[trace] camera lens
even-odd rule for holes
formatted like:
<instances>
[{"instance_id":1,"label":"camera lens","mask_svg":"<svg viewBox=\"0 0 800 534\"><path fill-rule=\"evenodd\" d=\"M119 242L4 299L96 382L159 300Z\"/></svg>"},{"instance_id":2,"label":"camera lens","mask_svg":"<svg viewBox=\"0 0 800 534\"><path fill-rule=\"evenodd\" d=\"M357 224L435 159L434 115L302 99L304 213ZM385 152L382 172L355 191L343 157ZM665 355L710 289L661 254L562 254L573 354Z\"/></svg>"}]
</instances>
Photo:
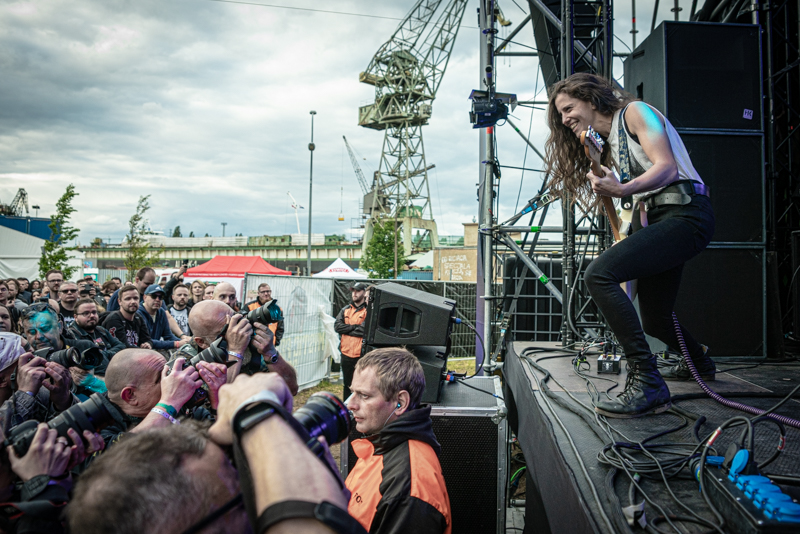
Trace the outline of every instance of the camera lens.
<instances>
[{"instance_id":1,"label":"camera lens","mask_svg":"<svg viewBox=\"0 0 800 534\"><path fill-rule=\"evenodd\" d=\"M76 347L68 347L67 349L51 352L45 357L50 361L57 363L65 367L78 367L85 370L92 370L98 366L103 362L103 355L99 348L93 345L80 352Z\"/></svg>"},{"instance_id":2,"label":"camera lens","mask_svg":"<svg viewBox=\"0 0 800 534\"><path fill-rule=\"evenodd\" d=\"M306 429L312 438L324 437L329 446L341 442L349 435L351 424L350 414L344 403L334 395L326 392L320 392L312 395L303 407L299 408L294 415L295 419Z\"/></svg>"},{"instance_id":3,"label":"camera lens","mask_svg":"<svg viewBox=\"0 0 800 534\"><path fill-rule=\"evenodd\" d=\"M67 430L73 428L81 437L84 429L94 433L104 428L113 422L113 417L102 397L95 392L87 401L72 406L48 422L48 427L57 431L58 435L69 439ZM28 421L11 429L4 445L12 445L18 457L26 455L37 429L38 423L34 421Z\"/></svg>"}]
</instances>

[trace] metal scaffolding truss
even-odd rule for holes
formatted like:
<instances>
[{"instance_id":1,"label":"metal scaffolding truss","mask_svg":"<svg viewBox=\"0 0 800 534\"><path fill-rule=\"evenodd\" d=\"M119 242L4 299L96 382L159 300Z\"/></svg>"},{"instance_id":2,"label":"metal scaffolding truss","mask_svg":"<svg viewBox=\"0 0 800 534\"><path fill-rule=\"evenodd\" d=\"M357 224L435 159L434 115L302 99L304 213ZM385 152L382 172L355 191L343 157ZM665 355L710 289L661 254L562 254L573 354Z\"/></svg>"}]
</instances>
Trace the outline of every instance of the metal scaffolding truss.
<instances>
[{"instance_id":1,"label":"metal scaffolding truss","mask_svg":"<svg viewBox=\"0 0 800 534\"><path fill-rule=\"evenodd\" d=\"M800 306L799 302L792 303L789 295L794 266L792 262L791 233L800 229L800 46L800 6L796 0L779 0L770 4L761 21L766 30L766 77L764 88L767 95L765 114L769 119L767 126L768 216L769 248L777 253L784 332L793 331L796 338L800 330L800 316L796 309L792 320L791 306Z\"/></svg>"},{"instance_id":2,"label":"metal scaffolding truss","mask_svg":"<svg viewBox=\"0 0 800 534\"><path fill-rule=\"evenodd\" d=\"M567 199L563 203L563 227L549 230L562 233L563 241L562 267L564 280L560 291L536 264L535 255L538 239L550 200L543 189L516 215L501 225L496 218L496 208L490 199L494 198L497 181L493 128L488 128L481 144L480 230L483 237L479 242L479 270L482 275L484 310L477 315L488 346L493 347L488 367L492 369L492 361L502 353L512 318L529 272L542 283L562 306L561 340L567 345L581 339L604 336L608 330L583 282L583 274L591 259L611 244L605 218L593 210L583 211ZM611 0L528 0L531 12L501 45L494 49L494 20L484 16L480 17L487 42L482 49L482 72L493 66L494 58L525 25L531 24L545 82L548 86L576 72L593 72L613 80L613 22ZM504 294L500 300L492 295L492 279L497 270L498 251L510 251L524 266L516 280L514 294ZM509 123L534 151L542 155L509 119ZM509 234L521 231L524 238L518 245ZM530 219L527 226L514 225L529 214ZM482 2L483 13L491 12L487 6L493 2ZM492 334L499 323L499 337L494 341ZM539 225L533 225L537 214L540 218Z\"/></svg>"},{"instance_id":3,"label":"metal scaffolding truss","mask_svg":"<svg viewBox=\"0 0 800 534\"><path fill-rule=\"evenodd\" d=\"M583 282L583 272L589 261L612 243L604 216L584 212L564 201L563 229L541 227L549 200L544 188L518 213L503 223L498 222L493 199L497 188L494 129L489 127L481 139L480 196L479 284L484 305L483 315L479 312L480 326L494 357L502 353L508 329L528 271L547 286L548 279L536 265L536 248L540 232L561 230L563 239L563 283L561 291L548 286L552 298L563 304L562 341L568 344L584 337L604 336L607 330ZM800 228L800 51L800 4L795 0L739 0L723 1L709 0L696 11L697 2L693 2L690 17L693 21L760 23L765 33L765 115L768 119L767 131L768 227L770 249L777 251L785 332L791 330L790 280L800 280L791 261L791 234ZM498 47L494 47L494 21L484 16L495 4L489 0L482 0L481 7L484 17L480 17L484 38L481 43L481 74L500 55L537 55L545 84L549 86L575 72L594 72L613 80L613 49L612 0L527 0L531 12ZM523 266L513 292L506 289L502 296L493 295L491 280L499 271L496 265L503 253L513 253ZM507 53L504 46L529 25L532 29L537 51L532 53ZM541 155L510 119L512 127L534 151ZM522 232L521 245L509 237L511 232ZM800 313L795 313L794 333L800 332ZM496 339L488 342L496 325L500 326ZM519 222L529 217L528 226L519 226ZM503 299L506 310L501 313Z\"/></svg>"}]
</instances>

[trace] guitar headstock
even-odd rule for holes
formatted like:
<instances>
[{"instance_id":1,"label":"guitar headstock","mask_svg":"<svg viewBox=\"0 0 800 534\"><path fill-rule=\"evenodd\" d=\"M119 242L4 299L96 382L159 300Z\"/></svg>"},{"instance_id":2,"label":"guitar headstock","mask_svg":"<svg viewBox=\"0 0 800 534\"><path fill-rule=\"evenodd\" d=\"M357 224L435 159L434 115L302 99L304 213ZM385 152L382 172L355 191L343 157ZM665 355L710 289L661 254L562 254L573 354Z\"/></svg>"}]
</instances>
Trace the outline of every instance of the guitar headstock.
<instances>
[{"instance_id":1,"label":"guitar headstock","mask_svg":"<svg viewBox=\"0 0 800 534\"><path fill-rule=\"evenodd\" d=\"M583 146L587 157L600 166L603 147L605 143L599 134L593 130L592 126L589 126L588 130L581 133L581 142Z\"/></svg>"}]
</instances>

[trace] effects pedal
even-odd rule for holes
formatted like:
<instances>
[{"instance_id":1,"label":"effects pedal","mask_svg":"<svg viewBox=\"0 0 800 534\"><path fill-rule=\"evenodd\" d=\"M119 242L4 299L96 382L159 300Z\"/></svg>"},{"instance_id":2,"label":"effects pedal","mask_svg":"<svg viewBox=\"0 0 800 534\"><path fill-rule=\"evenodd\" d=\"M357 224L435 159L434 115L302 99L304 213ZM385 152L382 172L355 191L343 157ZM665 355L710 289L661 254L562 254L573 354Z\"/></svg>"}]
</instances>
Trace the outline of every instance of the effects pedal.
<instances>
[{"instance_id":1,"label":"effects pedal","mask_svg":"<svg viewBox=\"0 0 800 534\"><path fill-rule=\"evenodd\" d=\"M621 356L617 354L601 354L597 360L597 374L615 374L619 375L621 372Z\"/></svg>"}]
</instances>

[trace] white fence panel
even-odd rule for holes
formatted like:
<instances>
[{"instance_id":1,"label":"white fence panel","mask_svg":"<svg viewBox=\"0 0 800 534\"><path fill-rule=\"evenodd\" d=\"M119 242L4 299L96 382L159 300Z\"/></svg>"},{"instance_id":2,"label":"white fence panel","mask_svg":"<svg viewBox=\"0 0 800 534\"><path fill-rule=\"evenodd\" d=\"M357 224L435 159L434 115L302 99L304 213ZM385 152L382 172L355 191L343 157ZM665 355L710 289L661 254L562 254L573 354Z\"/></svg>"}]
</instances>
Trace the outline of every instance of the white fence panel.
<instances>
[{"instance_id":1,"label":"white fence panel","mask_svg":"<svg viewBox=\"0 0 800 534\"><path fill-rule=\"evenodd\" d=\"M261 283L269 283L273 295L284 314L284 334L278 349L281 355L297 370L299 389L312 387L328 376L330 364L327 356L331 352L326 350L325 327L322 320L321 311L333 316L332 310L333 280L291 276L255 275L248 274L245 278L245 294L248 301L252 299Z\"/></svg>"}]
</instances>

